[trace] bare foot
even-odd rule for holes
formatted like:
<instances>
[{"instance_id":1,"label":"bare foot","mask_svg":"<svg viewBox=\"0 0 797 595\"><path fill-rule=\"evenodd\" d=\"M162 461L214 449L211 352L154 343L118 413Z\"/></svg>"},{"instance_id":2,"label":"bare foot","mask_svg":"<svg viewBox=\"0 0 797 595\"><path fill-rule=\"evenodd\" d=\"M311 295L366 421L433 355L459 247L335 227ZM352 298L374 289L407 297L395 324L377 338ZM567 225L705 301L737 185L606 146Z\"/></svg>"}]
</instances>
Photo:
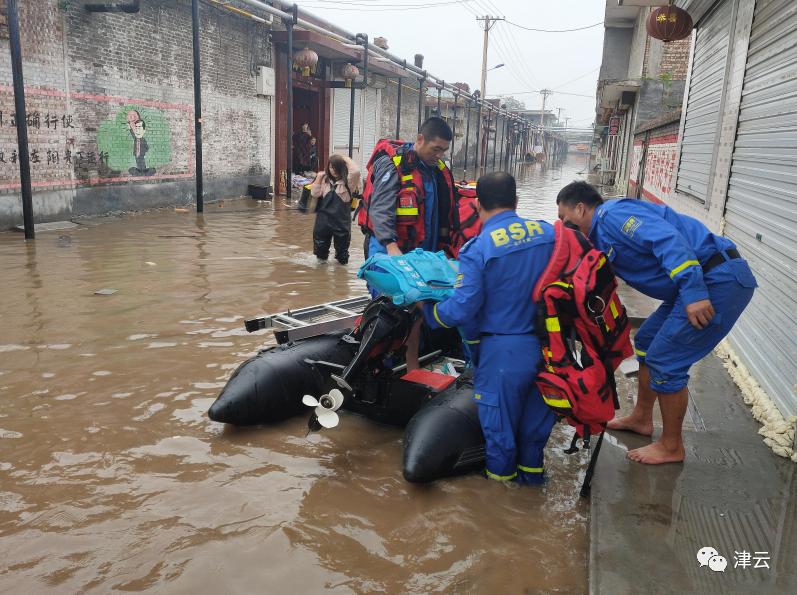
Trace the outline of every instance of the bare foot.
<instances>
[{"instance_id":1,"label":"bare foot","mask_svg":"<svg viewBox=\"0 0 797 595\"><path fill-rule=\"evenodd\" d=\"M682 462L685 457L685 451L682 443L673 449L664 446L659 440L647 446L632 450L627 453L627 458L633 461L651 465Z\"/></svg>"},{"instance_id":2,"label":"bare foot","mask_svg":"<svg viewBox=\"0 0 797 595\"><path fill-rule=\"evenodd\" d=\"M624 417L612 419L607 424L607 429L614 430L629 431L646 436L651 436L653 432L653 425L652 420L646 421L642 421L636 418L632 414Z\"/></svg>"}]
</instances>

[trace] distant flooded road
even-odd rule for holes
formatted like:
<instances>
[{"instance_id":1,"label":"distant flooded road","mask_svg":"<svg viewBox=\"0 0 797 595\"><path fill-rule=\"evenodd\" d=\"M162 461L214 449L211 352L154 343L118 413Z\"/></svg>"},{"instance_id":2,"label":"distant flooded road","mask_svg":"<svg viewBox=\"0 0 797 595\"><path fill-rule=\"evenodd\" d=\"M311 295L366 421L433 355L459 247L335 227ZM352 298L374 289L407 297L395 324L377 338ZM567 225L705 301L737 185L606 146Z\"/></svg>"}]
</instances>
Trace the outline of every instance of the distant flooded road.
<instances>
[{"instance_id":1,"label":"distant flooded road","mask_svg":"<svg viewBox=\"0 0 797 595\"><path fill-rule=\"evenodd\" d=\"M0 268L4 288L0 324L0 591L16 593L142 591L166 593L356 593L379 592L580 593L586 591L588 505L577 496L585 460L561 453L570 432L557 426L547 454L548 484L542 488L512 488L471 475L420 487L406 483L401 476L402 432L345 412L342 427L306 438L306 416L271 427L233 428L209 421L205 413L234 368L273 339L268 331L246 334L243 318L362 294L365 286L354 276L362 258L360 231L353 228L351 264L318 263L312 253L312 220L277 198L273 203L238 200L207 204L205 215L169 210L84 221L75 230L43 233L26 245L20 233L0 233ZM520 214L552 220L556 192L584 169L584 157L572 158L559 170L527 164L519 173Z\"/></svg>"}]
</instances>

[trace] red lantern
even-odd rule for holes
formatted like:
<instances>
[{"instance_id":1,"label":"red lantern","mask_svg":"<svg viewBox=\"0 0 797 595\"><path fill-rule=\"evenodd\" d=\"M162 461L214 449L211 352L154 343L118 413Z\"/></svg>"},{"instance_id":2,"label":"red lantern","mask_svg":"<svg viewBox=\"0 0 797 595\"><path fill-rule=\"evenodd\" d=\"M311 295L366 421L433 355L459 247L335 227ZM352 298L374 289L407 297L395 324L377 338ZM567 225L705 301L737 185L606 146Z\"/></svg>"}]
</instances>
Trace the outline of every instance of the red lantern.
<instances>
[{"instance_id":1,"label":"red lantern","mask_svg":"<svg viewBox=\"0 0 797 595\"><path fill-rule=\"evenodd\" d=\"M646 27L648 33L651 37L667 42L685 39L690 36L693 26L692 18L686 10L670 5L672 6L659 7L654 9L647 18Z\"/></svg>"},{"instance_id":2,"label":"red lantern","mask_svg":"<svg viewBox=\"0 0 797 595\"><path fill-rule=\"evenodd\" d=\"M294 54L293 68L301 71L301 75L306 77L315 72L315 68L319 59L317 53L307 47Z\"/></svg>"},{"instance_id":3,"label":"red lantern","mask_svg":"<svg viewBox=\"0 0 797 595\"><path fill-rule=\"evenodd\" d=\"M341 70L341 74L345 81L346 87L351 87L354 80L359 74L359 70L356 65L348 63L343 66Z\"/></svg>"}]
</instances>

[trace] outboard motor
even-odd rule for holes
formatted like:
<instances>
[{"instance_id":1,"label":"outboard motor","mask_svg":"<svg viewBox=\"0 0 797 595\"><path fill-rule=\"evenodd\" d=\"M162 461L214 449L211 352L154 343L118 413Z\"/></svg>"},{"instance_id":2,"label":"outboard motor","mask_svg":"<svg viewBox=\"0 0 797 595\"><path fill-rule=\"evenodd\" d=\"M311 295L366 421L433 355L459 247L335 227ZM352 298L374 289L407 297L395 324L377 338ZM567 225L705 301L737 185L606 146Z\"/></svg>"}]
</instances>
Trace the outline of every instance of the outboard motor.
<instances>
[{"instance_id":1,"label":"outboard motor","mask_svg":"<svg viewBox=\"0 0 797 595\"><path fill-rule=\"evenodd\" d=\"M353 333L354 340L359 342L359 350L353 359L340 375L331 375L332 379L343 389L352 392L351 381L360 373L367 362L403 345L406 341L413 324L418 315L415 311L395 306L387 296L380 296L370 303L366 309Z\"/></svg>"}]
</instances>

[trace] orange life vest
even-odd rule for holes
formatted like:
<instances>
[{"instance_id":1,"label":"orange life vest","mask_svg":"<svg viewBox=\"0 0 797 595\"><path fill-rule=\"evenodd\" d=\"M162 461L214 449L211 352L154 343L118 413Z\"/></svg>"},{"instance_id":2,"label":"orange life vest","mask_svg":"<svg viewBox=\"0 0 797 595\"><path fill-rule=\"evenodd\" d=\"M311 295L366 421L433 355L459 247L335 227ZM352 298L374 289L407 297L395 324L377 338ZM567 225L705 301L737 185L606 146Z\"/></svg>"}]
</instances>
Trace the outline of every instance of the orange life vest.
<instances>
[{"instance_id":1,"label":"orange life vest","mask_svg":"<svg viewBox=\"0 0 797 595\"><path fill-rule=\"evenodd\" d=\"M399 176L400 187L396 201L396 232L397 244L404 253L421 245L425 239L425 190L419 167L419 158L413 149L407 147L405 141L382 139L376 145L367 165L367 174L362 198L356 220L365 233L372 233L372 225L369 215L369 207L374 185L373 166L377 159L385 155L391 159ZM459 196L455 186L452 174L443 161L439 160L435 172L438 191L437 195L439 219L438 228L438 250L444 250L450 257L455 257L463 244L479 232L473 231L474 225L480 225L471 221L467 234L463 233L460 223L460 212Z\"/></svg>"},{"instance_id":2,"label":"orange life vest","mask_svg":"<svg viewBox=\"0 0 797 595\"><path fill-rule=\"evenodd\" d=\"M469 186L467 182L463 181L455 185L457 196L457 225L452 227L451 238L451 244L456 247L456 253L468 241L479 234L482 228L482 222L479 216L477 205L477 196L475 187Z\"/></svg>"}]
</instances>

